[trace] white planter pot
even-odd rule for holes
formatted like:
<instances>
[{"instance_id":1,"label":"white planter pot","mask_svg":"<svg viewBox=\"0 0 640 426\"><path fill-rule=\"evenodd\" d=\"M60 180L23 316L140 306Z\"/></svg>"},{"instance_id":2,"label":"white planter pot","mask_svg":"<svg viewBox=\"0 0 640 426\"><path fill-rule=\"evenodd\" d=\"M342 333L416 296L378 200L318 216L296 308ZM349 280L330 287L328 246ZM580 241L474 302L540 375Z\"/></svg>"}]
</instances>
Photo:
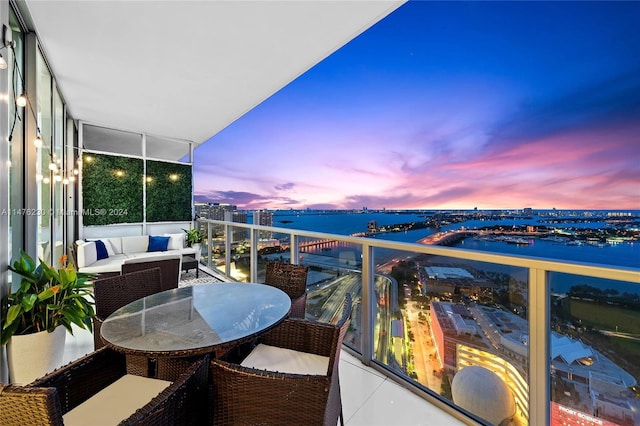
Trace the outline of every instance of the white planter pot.
<instances>
[{"instance_id":1,"label":"white planter pot","mask_svg":"<svg viewBox=\"0 0 640 426\"><path fill-rule=\"evenodd\" d=\"M201 243L195 243L191 246L194 248L195 252L195 259L198 261L200 261L201 255Z\"/></svg>"},{"instance_id":2,"label":"white planter pot","mask_svg":"<svg viewBox=\"0 0 640 426\"><path fill-rule=\"evenodd\" d=\"M9 370L9 375L11 383L20 384L25 385L61 366L63 361L66 330L63 326L58 326L53 332L49 333L45 331L41 332L24 335L16 335L12 336L7 345L7 358Z\"/></svg>"}]
</instances>

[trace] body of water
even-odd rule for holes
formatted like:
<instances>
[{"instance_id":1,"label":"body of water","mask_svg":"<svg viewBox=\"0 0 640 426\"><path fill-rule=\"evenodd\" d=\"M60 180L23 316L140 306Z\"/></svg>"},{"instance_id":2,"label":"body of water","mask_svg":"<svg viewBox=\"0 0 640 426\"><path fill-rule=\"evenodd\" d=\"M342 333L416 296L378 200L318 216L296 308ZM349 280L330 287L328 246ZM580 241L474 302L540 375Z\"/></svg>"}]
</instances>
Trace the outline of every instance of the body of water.
<instances>
[{"instance_id":1,"label":"body of water","mask_svg":"<svg viewBox=\"0 0 640 426\"><path fill-rule=\"evenodd\" d=\"M626 242L618 244L612 244L601 247L587 244L574 246L556 242L533 238L525 245L509 244L502 241L490 241L467 238L452 247L497 253L567 261L572 261L612 266L640 268L640 242ZM378 225L391 225L425 220L425 216L416 214L368 213L308 213L274 212L274 226L284 228L306 230L347 235L366 231L369 221L376 221ZM542 225L560 228L604 228L610 225L604 222L570 223L547 223L545 218L534 216L528 219L472 220L444 226L439 230L428 228L405 232L377 234L375 238L393 241L414 243L438 231L456 230L461 228L474 229L496 225L507 227L527 225ZM623 283L564 274L554 274L551 278L551 286L554 291L565 292L573 285L585 284L603 288L615 288L622 292L640 292L640 286L630 283Z\"/></svg>"}]
</instances>

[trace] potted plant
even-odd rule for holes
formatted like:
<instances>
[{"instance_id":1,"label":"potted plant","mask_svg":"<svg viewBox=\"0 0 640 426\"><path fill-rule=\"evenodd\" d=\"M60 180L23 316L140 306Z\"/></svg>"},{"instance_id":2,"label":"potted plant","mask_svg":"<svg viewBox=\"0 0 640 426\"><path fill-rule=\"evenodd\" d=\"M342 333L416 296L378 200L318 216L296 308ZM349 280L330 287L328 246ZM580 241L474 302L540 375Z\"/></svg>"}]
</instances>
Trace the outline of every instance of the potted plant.
<instances>
[{"instance_id":1,"label":"potted plant","mask_svg":"<svg viewBox=\"0 0 640 426\"><path fill-rule=\"evenodd\" d=\"M186 242L188 247L193 247L193 244L200 244L204 240L204 236L200 231L198 228L193 228L189 230L183 229L183 230L186 234Z\"/></svg>"},{"instance_id":2,"label":"potted plant","mask_svg":"<svg viewBox=\"0 0 640 426\"><path fill-rule=\"evenodd\" d=\"M57 270L42 261L38 264L23 250L19 259L9 266L9 270L21 275L19 287L4 297L1 302L2 322L0 344L7 346L9 369L12 383L28 383L61 364L64 345L65 329L73 335L72 324L92 332L92 319L94 315L92 285L89 281L95 279L95 275L77 272L67 261L66 255L60 259L60 266ZM55 346L50 349L53 353L47 355L35 346L44 340ZM27 345L25 354L20 353L22 343ZM41 361L43 365L35 365Z\"/></svg>"},{"instance_id":3,"label":"potted plant","mask_svg":"<svg viewBox=\"0 0 640 426\"><path fill-rule=\"evenodd\" d=\"M198 228L193 228L188 230L184 229L183 230L186 234L186 242L188 247L193 247L195 251L195 259L199 261L201 254L201 244L204 239L204 235L200 231Z\"/></svg>"}]
</instances>

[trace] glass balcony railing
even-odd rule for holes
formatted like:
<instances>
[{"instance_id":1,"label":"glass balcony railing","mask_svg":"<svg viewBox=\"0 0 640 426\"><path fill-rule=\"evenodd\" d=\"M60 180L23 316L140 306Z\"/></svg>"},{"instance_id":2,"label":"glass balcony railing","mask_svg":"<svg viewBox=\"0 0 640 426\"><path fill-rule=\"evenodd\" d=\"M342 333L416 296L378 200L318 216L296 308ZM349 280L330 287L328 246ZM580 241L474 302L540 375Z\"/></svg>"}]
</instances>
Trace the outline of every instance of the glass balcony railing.
<instances>
[{"instance_id":1,"label":"glass balcony railing","mask_svg":"<svg viewBox=\"0 0 640 426\"><path fill-rule=\"evenodd\" d=\"M547 424L640 425L640 363L640 269L585 264L504 255L430 245L414 244L203 219L199 220L209 236L203 247L202 261L232 279L247 282L264 282L264 268L269 259L309 266L307 318L330 322L347 292L354 298L353 320L343 343L360 356L361 361L459 418L493 424L536 425Z\"/></svg>"}]
</instances>

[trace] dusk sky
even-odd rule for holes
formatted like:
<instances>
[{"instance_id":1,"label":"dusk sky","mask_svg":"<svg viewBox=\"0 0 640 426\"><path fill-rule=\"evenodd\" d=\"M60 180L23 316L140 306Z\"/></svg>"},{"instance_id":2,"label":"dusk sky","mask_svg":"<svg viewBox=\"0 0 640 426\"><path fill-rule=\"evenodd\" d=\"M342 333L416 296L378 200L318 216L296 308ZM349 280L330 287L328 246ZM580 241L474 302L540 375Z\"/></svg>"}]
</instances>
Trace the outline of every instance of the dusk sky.
<instances>
[{"instance_id":1,"label":"dusk sky","mask_svg":"<svg viewBox=\"0 0 640 426\"><path fill-rule=\"evenodd\" d=\"M420 2L409 2L196 149L194 165L195 200L235 204L241 209L326 209L361 208L488 209L533 207L539 209L640 209L640 2Z\"/></svg>"}]
</instances>

